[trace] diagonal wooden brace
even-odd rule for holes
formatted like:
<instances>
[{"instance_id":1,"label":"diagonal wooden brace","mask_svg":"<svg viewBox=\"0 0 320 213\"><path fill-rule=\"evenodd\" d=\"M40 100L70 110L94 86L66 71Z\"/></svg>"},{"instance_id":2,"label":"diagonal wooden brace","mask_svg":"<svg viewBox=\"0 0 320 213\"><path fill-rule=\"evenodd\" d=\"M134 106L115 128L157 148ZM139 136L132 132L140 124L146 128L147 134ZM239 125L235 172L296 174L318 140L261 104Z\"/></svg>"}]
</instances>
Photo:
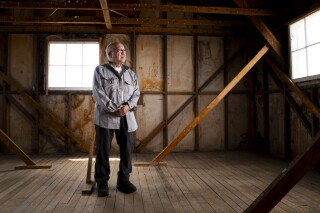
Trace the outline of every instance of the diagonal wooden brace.
<instances>
[{"instance_id":1,"label":"diagonal wooden brace","mask_svg":"<svg viewBox=\"0 0 320 213\"><path fill-rule=\"evenodd\" d=\"M38 111L44 116L49 119L50 123L55 126L55 128L59 129L65 133L69 138L73 140L77 143L86 151L90 150L89 149L88 145L77 136L68 128L54 115L48 110L47 109L43 107L30 96L12 79L11 78L0 71L0 79L2 79L6 82L20 94L32 107Z\"/></svg>"},{"instance_id":2,"label":"diagonal wooden brace","mask_svg":"<svg viewBox=\"0 0 320 213\"><path fill-rule=\"evenodd\" d=\"M192 95L188 100L186 100L184 104L175 111L166 122L164 121L161 122L146 138L142 140L140 144L136 147L136 151L138 152L142 150L142 148L146 146L154 137L166 127L167 127L169 123L175 119L183 109L187 107L189 103L191 103L196 97L196 95ZM239 50L234 53L229 59L227 59L226 63L222 65L204 82L200 88L199 86L199 92L202 92L220 73L222 73L225 68L227 63L228 64L232 62L239 54L242 54L246 47L246 45L243 45ZM136 165L140 165L139 163L135 163Z\"/></svg>"},{"instance_id":3,"label":"diagonal wooden brace","mask_svg":"<svg viewBox=\"0 0 320 213\"><path fill-rule=\"evenodd\" d=\"M182 139L203 119L204 119L207 114L218 104L241 79L246 75L249 71L261 58L269 49L268 45L265 45L257 54L240 72L227 86L223 89L209 105L202 111L199 114L181 133L160 153L152 160L152 163L159 163Z\"/></svg>"},{"instance_id":4,"label":"diagonal wooden brace","mask_svg":"<svg viewBox=\"0 0 320 213\"><path fill-rule=\"evenodd\" d=\"M265 39L273 50L277 53L279 57L283 60L284 56L283 55L282 47L280 43L271 31L259 17L248 16L251 22L261 34ZM245 1L241 0L232 0L241 8L249 8L249 4Z\"/></svg>"},{"instance_id":5,"label":"diagonal wooden brace","mask_svg":"<svg viewBox=\"0 0 320 213\"><path fill-rule=\"evenodd\" d=\"M288 167L284 169L276 179L262 192L259 196L244 212L249 213L257 212L262 213L266 213L271 211L277 204L305 175L320 159L320 131L313 139L313 143L309 146L305 152L298 156L292 161Z\"/></svg>"},{"instance_id":6,"label":"diagonal wooden brace","mask_svg":"<svg viewBox=\"0 0 320 213\"><path fill-rule=\"evenodd\" d=\"M9 136L7 136L0 128L0 141L4 143L9 149L16 153L16 154L20 159L26 163L26 166L18 166L14 168L16 169L40 169L51 168L51 165L36 165L36 163L32 161L26 153L21 149L11 140Z\"/></svg>"}]
</instances>

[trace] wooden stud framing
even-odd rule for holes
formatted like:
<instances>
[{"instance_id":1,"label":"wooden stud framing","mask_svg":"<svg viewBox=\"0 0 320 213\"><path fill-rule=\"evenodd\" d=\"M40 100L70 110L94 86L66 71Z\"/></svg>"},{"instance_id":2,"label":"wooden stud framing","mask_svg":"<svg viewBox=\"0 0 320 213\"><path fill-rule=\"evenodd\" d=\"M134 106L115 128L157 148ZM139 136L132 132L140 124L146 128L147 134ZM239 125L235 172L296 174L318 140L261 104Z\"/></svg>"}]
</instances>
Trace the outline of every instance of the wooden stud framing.
<instances>
[{"instance_id":1,"label":"wooden stud framing","mask_svg":"<svg viewBox=\"0 0 320 213\"><path fill-rule=\"evenodd\" d=\"M269 137L270 131L270 127L269 117L270 113L269 108L269 95L266 91L270 90L269 89L269 79L268 72L264 71L263 74L263 115L264 126L263 128L264 142L263 147L264 153L270 154L270 135Z\"/></svg>"},{"instance_id":2,"label":"wooden stud framing","mask_svg":"<svg viewBox=\"0 0 320 213\"><path fill-rule=\"evenodd\" d=\"M176 137L169 145L152 160L152 163L158 163L168 154L169 154L172 149L200 122L228 93L249 71L260 59L269 49L269 48L266 44L257 54L239 73L221 92L205 109L201 111L199 115Z\"/></svg>"},{"instance_id":3,"label":"wooden stud framing","mask_svg":"<svg viewBox=\"0 0 320 213\"><path fill-rule=\"evenodd\" d=\"M73 140L79 144L85 151L88 151L89 149L88 145L85 143L72 132L69 128L65 127L63 123L55 116L47 110L40 105L39 103L34 100L25 92L23 90L14 80L10 78L2 72L0 72L0 79L2 79L6 82L20 94L27 102L44 116L49 119L50 124L54 125L57 128L61 130Z\"/></svg>"},{"instance_id":4,"label":"wooden stud framing","mask_svg":"<svg viewBox=\"0 0 320 213\"><path fill-rule=\"evenodd\" d=\"M311 102L309 98L305 96L303 92L289 77L285 75L282 71L273 61L266 57L265 60L272 69L271 69L281 80L283 82L298 96L303 104L318 118L320 118L320 109L312 102Z\"/></svg>"},{"instance_id":5,"label":"wooden stud framing","mask_svg":"<svg viewBox=\"0 0 320 213\"><path fill-rule=\"evenodd\" d=\"M168 39L167 35L164 35L163 37L162 50L163 70L163 88L164 92L163 97L163 112L164 126L160 128L163 129L163 136L164 138L163 143L163 147L167 146L169 139L168 140L169 136L167 125L172 121L168 119L168 74L168 55L167 57L168 49ZM166 13L162 14L166 17L167 15ZM175 114L170 117L176 116Z\"/></svg>"},{"instance_id":6,"label":"wooden stud framing","mask_svg":"<svg viewBox=\"0 0 320 213\"><path fill-rule=\"evenodd\" d=\"M226 152L229 148L229 132L228 125L229 127L228 116L228 106L229 108L228 94L224 99L224 149ZM223 62L224 66L223 73L223 82L224 88L228 83L228 67L227 67L229 63L227 61L227 53L226 42L226 38L223 38Z\"/></svg>"},{"instance_id":7,"label":"wooden stud framing","mask_svg":"<svg viewBox=\"0 0 320 213\"><path fill-rule=\"evenodd\" d=\"M19 111L23 113L23 115L27 117L35 126L37 128L47 134L51 134L52 136L56 137L57 141L59 141L61 146L66 146L65 142L63 140L59 140L59 136L57 133L57 132L50 130L50 126L43 123L37 122L38 121L37 114L35 117L29 112L13 97L8 94L5 94L5 97L8 98L9 102L16 106Z\"/></svg>"},{"instance_id":8,"label":"wooden stud framing","mask_svg":"<svg viewBox=\"0 0 320 213\"><path fill-rule=\"evenodd\" d=\"M194 111L195 115L198 115L200 110L200 106L199 87L199 66L198 62L199 54L198 40L198 36L194 36L193 38L194 40L193 44L194 54L193 63L194 61L194 90L196 94L195 96ZM200 147L200 130L198 125L196 128L195 126L195 138L194 151L199 151Z\"/></svg>"},{"instance_id":9,"label":"wooden stud framing","mask_svg":"<svg viewBox=\"0 0 320 213\"><path fill-rule=\"evenodd\" d=\"M312 134L310 135L316 135L319 131L319 118L318 118L315 116L313 116L312 119ZM312 88L312 98L316 106L319 107L319 88Z\"/></svg>"},{"instance_id":10,"label":"wooden stud framing","mask_svg":"<svg viewBox=\"0 0 320 213\"><path fill-rule=\"evenodd\" d=\"M184 104L180 107L168 118L167 122L164 121L159 124L140 144L136 147L137 151L141 151L142 148L146 145L160 132L172 121L173 121L176 116L178 116L181 111L190 104L192 100L195 99L196 94L192 93L191 94L192 96L186 100ZM212 80L216 78L221 72L225 71L227 65L232 61L240 54L244 51L245 47L245 45L244 45L237 51L220 67L206 80L198 90L198 96L207 87ZM167 72L165 68L164 73ZM171 93L166 92L170 95ZM163 75L166 76L166 74Z\"/></svg>"},{"instance_id":11,"label":"wooden stud framing","mask_svg":"<svg viewBox=\"0 0 320 213\"><path fill-rule=\"evenodd\" d=\"M287 93L283 93L283 96L284 94L286 100L290 105L302 123L306 129L309 133L311 135L312 135L311 132L312 127L311 124L308 119L304 114L299 106L296 102L291 96L291 95ZM280 80L276 75L274 72L270 72L270 75L275 83L279 89L283 88L283 86Z\"/></svg>"}]
</instances>

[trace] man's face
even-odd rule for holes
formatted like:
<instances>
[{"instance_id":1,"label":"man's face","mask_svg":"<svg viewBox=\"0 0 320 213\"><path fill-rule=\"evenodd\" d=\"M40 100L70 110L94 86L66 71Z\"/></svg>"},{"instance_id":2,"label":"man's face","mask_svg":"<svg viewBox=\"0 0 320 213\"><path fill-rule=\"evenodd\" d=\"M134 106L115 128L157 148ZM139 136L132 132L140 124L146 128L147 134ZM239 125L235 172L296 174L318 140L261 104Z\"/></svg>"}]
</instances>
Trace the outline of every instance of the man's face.
<instances>
[{"instance_id":1,"label":"man's face","mask_svg":"<svg viewBox=\"0 0 320 213\"><path fill-rule=\"evenodd\" d=\"M116 64L116 65L125 63L126 59L126 52L125 48L123 44L116 44L118 45L114 46L113 51L109 54L111 54L110 58L112 63Z\"/></svg>"}]
</instances>

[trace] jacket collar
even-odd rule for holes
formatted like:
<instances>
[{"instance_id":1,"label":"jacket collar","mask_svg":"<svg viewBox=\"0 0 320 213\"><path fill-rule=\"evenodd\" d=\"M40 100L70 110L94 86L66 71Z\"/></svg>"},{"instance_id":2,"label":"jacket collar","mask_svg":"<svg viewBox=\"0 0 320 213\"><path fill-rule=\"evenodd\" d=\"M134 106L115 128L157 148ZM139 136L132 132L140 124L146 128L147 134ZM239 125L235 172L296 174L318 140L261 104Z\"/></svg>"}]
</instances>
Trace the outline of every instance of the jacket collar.
<instances>
[{"instance_id":1,"label":"jacket collar","mask_svg":"<svg viewBox=\"0 0 320 213\"><path fill-rule=\"evenodd\" d=\"M121 69L120 73L114 69L114 68L111 64L113 63L109 61L109 62L110 63L106 64L107 68L111 71L112 71L120 80L122 76L125 71L129 69L129 67L125 65L123 65L121 66L122 70Z\"/></svg>"}]
</instances>

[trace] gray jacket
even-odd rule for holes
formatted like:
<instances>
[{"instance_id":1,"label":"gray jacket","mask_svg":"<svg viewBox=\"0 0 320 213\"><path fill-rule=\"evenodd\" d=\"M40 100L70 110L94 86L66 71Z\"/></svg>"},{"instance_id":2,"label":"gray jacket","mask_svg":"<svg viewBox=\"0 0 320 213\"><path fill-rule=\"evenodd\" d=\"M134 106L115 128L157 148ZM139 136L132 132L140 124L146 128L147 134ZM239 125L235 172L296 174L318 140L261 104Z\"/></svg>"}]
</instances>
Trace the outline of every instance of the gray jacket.
<instances>
[{"instance_id":1,"label":"gray jacket","mask_svg":"<svg viewBox=\"0 0 320 213\"><path fill-rule=\"evenodd\" d=\"M120 117L115 114L120 105L124 104L128 104L130 111L125 115L127 120L128 128L128 132L133 132L138 128L134 113L140 94L137 77L133 71L128 67L123 65L120 73L113 68L110 64L104 64L96 67L94 72L93 87L93 97L95 101L94 123L99 126L104 128L111 129L120 129Z\"/></svg>"}]
</instances>

